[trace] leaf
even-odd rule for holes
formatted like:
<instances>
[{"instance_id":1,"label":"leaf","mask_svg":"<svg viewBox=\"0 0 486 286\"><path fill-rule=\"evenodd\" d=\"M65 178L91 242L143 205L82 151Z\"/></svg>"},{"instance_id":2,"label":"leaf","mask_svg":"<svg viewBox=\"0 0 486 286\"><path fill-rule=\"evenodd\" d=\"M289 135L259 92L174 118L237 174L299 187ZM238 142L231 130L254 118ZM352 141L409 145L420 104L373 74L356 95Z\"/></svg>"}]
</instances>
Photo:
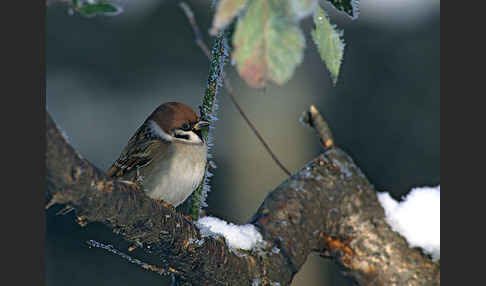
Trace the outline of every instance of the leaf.
<instances>
[{"instance_id":1,"label":"leaf","mask_svg":"<svg viewBox=\"0 0 486 286\"><path fill-rule=\"evenodd\" d=\"M223 28L227 26L240 11L244 8L246 4L249 0L220 0L218 5L216 9L216 13L214 17L212 27L210 31L210 35L215 35Z\"/></svg>"},{"instance_id":2,"label":"leaf","mask_svg":"<svg viewBox=\"0 0 486 286\"><path fill-rule=\"evenodd\" d=\"M319 54L330 72L333 83L335 85L337 81L343 56L345 45L341 38L342 34L342 31L337 31L334 26L330 24L327 14L319 6L314 13L314 19L315 29L311 33L314 41L318 48Z\"/></svg>"},{"instance_id":3,"label":"leaf","mask_svg":"<svg viewBox=\"0 0 486 286\"><path fill-rule=\"evenodd\" d=\"M295 17L290 9L288 0L252 0L243 18L239 19L233 39L234 52L232 56L240 76L244 78L251 87L263 87L267 81L271 80L280 85L284 84L292 75L297 65L302 62L305 40L303 35L295 20Z\"/></svg>"},{"instance_id":4,"label":"leaf","mask_svg":"<svg viewBox=\"0 0 486 286\"><path fill-rule=\"evenodd\" d=\"M349 16L354 20L358 18L359 12L359 0L328 0L338 11L342 11L343 12Z\"/></svg>"},{"instance_id":5,"label":"leaf","mask_svg":"<svg viewBox=\"0 0 486 286\"><path fill-rule=\"evenodd\" d=\"M297 20L300 20L312 14L312 13L315 9L317 6L318 0L288 0L290 1L290 5L292 10L296 16Z\"/></svg>"},{"instance_id":6,"label":"leaf","mask_svg":"<svg viewBox=\"0 0 486 286\"><path fill-rule=\"evenodd\" d=\"M101 1L92 3L88 2L83 2L80 7L76 9L80 14L86 17L93 17L96 15L100 15L111 16L116 15L122 12L122 8L114 4L110 3L106 1Z\"/></svg>"}]
</instances>

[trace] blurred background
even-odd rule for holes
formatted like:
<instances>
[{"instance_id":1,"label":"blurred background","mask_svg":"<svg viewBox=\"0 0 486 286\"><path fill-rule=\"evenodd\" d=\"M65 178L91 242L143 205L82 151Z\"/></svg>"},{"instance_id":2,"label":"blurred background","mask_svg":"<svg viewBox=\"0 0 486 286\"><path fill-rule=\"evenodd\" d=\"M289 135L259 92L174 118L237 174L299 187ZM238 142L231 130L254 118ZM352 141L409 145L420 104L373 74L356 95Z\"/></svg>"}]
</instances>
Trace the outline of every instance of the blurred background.
<instances>
[{"instance_id":1,"label":"blurred background","mask_svg":"<svg viewBox=\"0 0 486 286\"><path fill-rule=\"evenodd\" d=\"M312 25L311 17L300 23L308 39L304 60L290 81L282 87L270 85L264 89L250 89L237 75L231 65L226 65L237 99L284 165L294 173L321 152L316 135L298 122L299 115L311 104L316 105L326 118L340 147L350 154L378 191L389 191L397 200L415 186L434 186L440 183L440 0L368 0L361 2L360 17L353 21L341 13L337 13L324 3L333 23L343 30L346 44L344 59L337 86L333 88L328 73L309 36ZM175 1L145 0L129 1L118 0L125 12L115 17L100 17L89 19L70 15L64 5L47 8L47 101L47 109L69 138L70 142L83 156L101 169L106 170L118 156L130 137L156 106L165 101L182 101L196 108L201 102L209 70L208 61L194 42L193 34L188 22ZM223 91L219 95L218 120L215 124L213 156L218 167L214 172L206 212L237 224L246 223L268 193L287 177L274 163L247 126ZM74 224L73 213L63 216L55 216L56 209L49 211L47 216L46 275L47 285L164 285L158 275L144 270L102 250L89 248L85 240L93 239L102 242L107 233L105 227L94 224L82 229ZM292 285L350 285L336 266L313 254L295 278ZM202 32L208 31L211 23L211 1L186 1L192 7ZM212 39L205 34L205 39L209 45Z\"/></svg>"}]
</instances>

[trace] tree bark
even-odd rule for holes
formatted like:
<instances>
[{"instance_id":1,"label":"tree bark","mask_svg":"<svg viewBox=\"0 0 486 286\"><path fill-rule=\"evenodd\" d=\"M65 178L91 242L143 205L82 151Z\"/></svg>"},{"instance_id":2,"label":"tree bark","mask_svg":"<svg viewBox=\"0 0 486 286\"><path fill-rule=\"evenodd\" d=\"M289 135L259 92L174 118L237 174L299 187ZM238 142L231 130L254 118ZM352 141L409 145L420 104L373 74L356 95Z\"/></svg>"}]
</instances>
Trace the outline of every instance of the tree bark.
<instances>
[{"instance_id":1,"label":"tree bark","mask_svg":"<svg viewBox=\"0 0 486 286\"><path fill-rule=\"evenodd\" d=\"M47 112L47 147L46 151L47 181L46 197L49 204L66 204L74 208L80 224L103 222L127 243L139 245L130 255L143 261L149 261L152 265L147 268L163 273L173 273L195 285L289 285L311 252L317 252L342 266L344 272L359 285L440 285L440 262L434 262L418 249L409 248L405 239L393 231L385 220L384 211L378 201L375 191L364 175L345 152L335 146L329 132L320 130L327 127L315 108L310 107L307 120L317 131L326 150L268 194L250 222L258 228L266 243L263 248L250 251L230 249L222 238L202 237L194 223L175 211L170 205L150 199L144 192L129 184L111 178L84 159L67 143ZM123 251L127 246L116 241L112 245Z\"/></svg>"}]
</instances>

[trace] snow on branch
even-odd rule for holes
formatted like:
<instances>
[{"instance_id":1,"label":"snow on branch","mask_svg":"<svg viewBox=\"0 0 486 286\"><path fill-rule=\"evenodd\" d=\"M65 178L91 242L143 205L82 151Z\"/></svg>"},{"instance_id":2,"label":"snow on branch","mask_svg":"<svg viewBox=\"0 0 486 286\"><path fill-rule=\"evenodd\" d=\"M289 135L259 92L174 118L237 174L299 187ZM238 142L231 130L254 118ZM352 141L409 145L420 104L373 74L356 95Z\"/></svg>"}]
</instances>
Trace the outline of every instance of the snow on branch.
<instances>
[{"instance_id":1,"label":"snow on branch","mask_svg":"<svg viewBox=\"0 0 486 286\"><path fill-rule=\"evenodd\" d=\"M208 216L196 222L187 219L168 204L152 200L142 191L131 185L109 177L86 160L81 158L65 139L47 112L46 178L48 205L57 204L69 205L74 209L79 223L101 222L122 239L106 242L111 248L126 254L127 245L138 245L137 249L129 253L135 261L141 261L150 269L161 269L169 273L175 273L184 280L195 285L250 285L257 280L259 285L289 285L310 254L316 252L342 266L345 274L360 285L440 285L440 262L436 262L416 248L411 248L405 239L388 224L385 212L378 199L376 191L350 157L333 143L329 130L316 130L326 150L308 163L269 193L248 224L239 227ZM313 128L327 128L327 124L317 124L323 118L315 108L307 113Z\"/></svg>"},{"instance_id":2,"label":"snow on branch","mask_svg":"<svg viewBox=\"0 0 486 286\"><path fill-rule=\"evenodd\" d=\"M405 237L411 247L421 247L424 251L432 256L434 260L440 259L440 185L436 187L425 187L413 188L410 193L406 196L402 202L397 202L386 192L378 194L378 198L385 211L387 221L391 226L393 230L398 232Z\"/></svg>"},{"instance_id":3,"label":"snow on branch","mask_svg":"<svg viewBox=\"0 0 486 286\"><path fill-rule=\"evenodd\" d=\"M229 247L238 249L251 250L264 243L261 235L253 224L240 225L236 225L225 221L215 217L207 216L199 219L196 223L204 237L212 236L215 237L223 236L225 239Z\"/></svg>"}]
</instances>

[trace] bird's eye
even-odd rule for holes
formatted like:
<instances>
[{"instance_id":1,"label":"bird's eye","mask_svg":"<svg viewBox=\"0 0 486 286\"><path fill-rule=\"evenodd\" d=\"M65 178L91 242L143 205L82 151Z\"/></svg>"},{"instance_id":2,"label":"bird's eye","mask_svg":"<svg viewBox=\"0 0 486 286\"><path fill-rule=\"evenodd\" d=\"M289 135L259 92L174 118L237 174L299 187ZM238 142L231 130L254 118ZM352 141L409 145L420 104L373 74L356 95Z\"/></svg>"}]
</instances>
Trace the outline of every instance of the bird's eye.
<instances>
[{"instance_id":1,"label":"bird's eye","mask_svg":"<svg viewBox=\"0 0 486 286\"><path fill-rule=\"evenodd\" d=\"M191 128L191 124L187 123L184 123L181 128L181 129L185 131L189 131Z\"/></svg>"}]
</instances>

